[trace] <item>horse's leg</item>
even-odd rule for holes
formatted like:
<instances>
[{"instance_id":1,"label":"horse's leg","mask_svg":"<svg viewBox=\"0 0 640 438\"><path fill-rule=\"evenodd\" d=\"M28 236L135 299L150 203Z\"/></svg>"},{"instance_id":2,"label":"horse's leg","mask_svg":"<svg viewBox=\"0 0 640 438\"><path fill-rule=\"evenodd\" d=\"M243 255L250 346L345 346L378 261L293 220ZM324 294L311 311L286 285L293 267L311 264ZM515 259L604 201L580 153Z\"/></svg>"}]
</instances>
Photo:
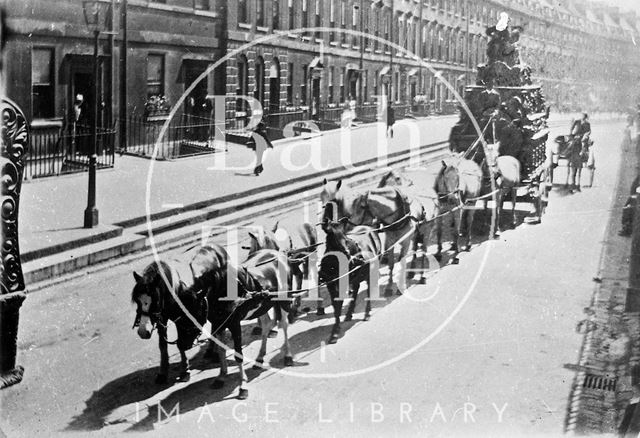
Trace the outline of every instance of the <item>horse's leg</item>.
<instances>
[{"instance_id":1,"label":"horse's leg","mask_svg":"<svg viewBox=\"0 0 640 438\"><path fill-rule=\"evenodd\" d=\"M223 387L228 373L228 367L226 355L226 350L224 342L224 330L220 330L215 336L217 343L218 355L220 363L220 368L219 375L213 383L213 388L218 389Z\"/></svg>"},{"instance_id":2,"label":"horse's leg","mask_svg":"<svg viewBox=\"0 0 640 438\"><path fill-rule=\"evenodd\" d=\"M387 253L387 263L389 271L389 276L386 288L385 289L385 297L391 297L393 294L393 286L394 276L393 272L395 263L395 245L392 245L389 249ZM389 241L388 236L385 236L385 240L388 242Z\"/></svg>"},{"instance_id":3,"label":"horse's leg","mask_svg":"<svg viewBox=\"0 0 640 438\"><path fill-rule=\"evenodd\" d=\"M156 377L155 382L158 384L165 384L168 380L169 359L168 355L166 336L166 321L160 321L158 324L158 332L160 355L160 369L159 373Z\"/></svg>"},{"instance_id":4,"label":"horse's leg","mask_svg":"<svg viewBox=\"0 0 640 438\"><path fill-rule=\"evenodd\" d=\"M359 287L359 283L351 282L349 284L349 296L351 297L351 301L349 304L345 318L345 322L351 321L353 318L353 314L355 310Z\"/></svg>"},{"instance_id":5,"label":"horse's leg","mask_svg":"<svg viewBox=\"0 0 640 438\"><path fill-rule=\"evenodd\" d=\"M288 324L289 324L287 312L285 309L282 309L282 317L280 321L280 327L282 328L284 336L284 342L282 347L284 356L284 366L293 366L293 359L291 351L291 348L288 335Z\"/></svg>"},{"instance_id":6,"label":"horse's leg","mask_svg":"<svg viewBox=\"0 0 640 438\"><path fill-rule=\"evenodd\" d=\"M334 324L331 335L329 340L329 344L333 344L337 342L340 334L340 320L342 308L343 301L339 299L336 281L328 285L328 289L331 296L331 300L334 311Z\"/></svg>"},{"instance_id":7,"label":"horse's leg","mask_svg":"<svg viewBox=\"0 0 640 438\"><path fill-rule=\"evenodd\" d=\"M467 220L466 227L466 241L464 249L467 252L471 250L471 231L473 223L474 213L475 211L471 209L471 210L467 211L467 215L466 220Z\"/></svg>"},{"instance_id":8,"label":"horse's leg","mask_svg":"<svg viewBox=\"0 0 640 438\"><path fill-rule=\"evenodd\" d=\"M494 211L495 215L493 218L493 227L494 233L492 237L496 238L500 235L501 231L501 220L502 210L504 199L504 193L501 188L497 190L496 197L495 209Z\"/></svg>"},{"instance_id":9,"label":"horse's leg","mask_svg":"<svg viewBox=\"0 0 640 438\"><path fill-rule=\"evenodd\" d=\"M238 319L232 326L231 332L234 345L235 357L236 362L239 368L240 382L238 397L238 399L243 400L248 398L248 391L247 387L248 379L244 367L244 360L242 349L242 339L240 322Z\"/></svg>"},{"instance_id":10,"label":"horse's leg","mask_svg":"<svg viewBox=\"0 0 640 438\"><path fill-rule=\"evenodd\" d=\"M273 320L269 315L267 311L265 314L259 317L259 321L262 331L261 346L256 361L256 365L254 365L254 369L260 369L263 362L266 351L268 334L271 329L275 324L275 320Z\"/></svg>"},{"instance_id":11,"label":"horse's leg","mask_svg":"<svg viewBox=\"0 0 640 438\"><path fill-rule=\"evenodd\" d=\"M367 322L370 318L371 308L371 280L370 275L367 275L367 298L365 301L365 312L363 320Z\"/></svg>"},{"instance_id":12,"label":"horse's leg","mask_svg":"<svg viewBox=\"0 0 640 438\"><path fill-rule=\"evenodd\" d=\"M181 370L178 380L181 382L187 382L190 380L190 376L189 363L185 350L180 350L181 362L180 370Z\"/></svg>"},{"instance_id":13,"label":"horse's leg","mask_svg":"<svg viewBox=\"0 0 640 438\"><path fill-rule=\"evenodd\" d=\"M513 186L511 190L512 213L512 226L515 228L517 224L516 210L517 194L517 187Z\"/></svg>"},{"instance_id":14,"label":"horse's leg","mask_svg":"<svg viewBox=\"0 0 640 438\"><path fill-rule=\"evenodd\" d=\"M442 243L442 227L443 217L439 215L436 219L436 227L437 247L437 251L435 255L436 260L440 261L441 259Z\"/></svg>"}]
</instances>

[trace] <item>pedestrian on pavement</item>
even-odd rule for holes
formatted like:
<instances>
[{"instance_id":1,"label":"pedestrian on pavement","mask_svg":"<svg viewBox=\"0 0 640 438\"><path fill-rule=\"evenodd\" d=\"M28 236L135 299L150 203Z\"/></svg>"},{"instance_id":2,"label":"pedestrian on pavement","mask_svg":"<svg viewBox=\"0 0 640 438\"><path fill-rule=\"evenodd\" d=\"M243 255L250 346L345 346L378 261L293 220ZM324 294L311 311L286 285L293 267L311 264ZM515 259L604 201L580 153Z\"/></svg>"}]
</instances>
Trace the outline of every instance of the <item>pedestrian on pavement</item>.
<instances>
[{"instance_id":1,"label":"pedestrian on pavement","mask_svg":"<svg viewBox=\"0 0 640 438\"><path fill-rule=\"evenodd\" d=\"M622 420L618 429L618 435L620 438L633 437L637 437L640 431L640 410L637 409L640 402L640 365L634 365L631 370L631 375L632 397L624 412Z\"/></svg>"},{"instance_id":2,"label":"pedestrian on pavement","mask_svg":"<svg viewBox=\"0 0 640 438\"><path fill-rule=\"evenodd\" d=\"M392 107L391 102L388 102L387 106L386 115L386 121L387 127L386 132L386 136L389 137L393 138L393 126L395 122L395 115L394 110Z\"/></svg>"},{"instance_id":3,"label":"pedestrian on pavement","mask_svg":"<svg viewBox=\"0 0 640 438\"><path fill-rule=\"evenodd\" d=\"M618 234L621 236L631 236L633 228L634 215L637 204L638 195L637 191L640 185L640 174L633 180L630 191L630 195L627 200L622 210L622 227Z\"/></svg>"},{"instance_id":4,"label":"pedestrian on pavement","mask_svg":"<svg viewBox=\"0 0 640 438\"><path fill-rule=\"evenodd\" d=\"M267 130L265 123L261 121L256 127L254 131L251 136L249 143L255 147L256 157L256 165L254 169L254 175L259 176L262 171L264 170L263 165L263 161L264 155L268 148L273 148L273 144L271 142L268 137Z\"/></svg>"}]
</instances>

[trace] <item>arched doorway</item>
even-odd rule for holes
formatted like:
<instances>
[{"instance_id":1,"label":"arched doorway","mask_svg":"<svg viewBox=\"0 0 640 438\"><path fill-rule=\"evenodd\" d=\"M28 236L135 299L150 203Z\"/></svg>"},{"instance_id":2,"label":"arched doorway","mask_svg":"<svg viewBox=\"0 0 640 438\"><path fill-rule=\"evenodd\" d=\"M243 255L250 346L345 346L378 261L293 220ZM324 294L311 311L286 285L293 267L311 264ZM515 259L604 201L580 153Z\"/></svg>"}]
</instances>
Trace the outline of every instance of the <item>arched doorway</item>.
<instances>
[{"instance_id":1,"label":"arched doorway","mask_svg":"<svg viewBox=\"0 0 640 438\"><path fill-rule=\"evenodd\" d=\"M280 65L279 61L277 57L272 60L269 72L269 112L273 113L279 111L280 107Z\"/></svg>"}]
</instances>

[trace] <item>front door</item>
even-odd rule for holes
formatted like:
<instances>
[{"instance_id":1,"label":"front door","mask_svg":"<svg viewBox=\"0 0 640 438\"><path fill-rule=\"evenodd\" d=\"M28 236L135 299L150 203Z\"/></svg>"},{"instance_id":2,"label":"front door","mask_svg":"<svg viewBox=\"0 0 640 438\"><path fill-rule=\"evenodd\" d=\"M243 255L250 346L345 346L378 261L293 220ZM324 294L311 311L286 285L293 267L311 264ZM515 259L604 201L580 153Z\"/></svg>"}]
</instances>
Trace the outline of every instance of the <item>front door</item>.
<instances>
[{"instance_id":1,"label":"front door","mask_svg":"<svg viewBox=\"0 0 640 438\"><path fill-rule=\"evenodd\" d=\"M312 112L312 118L316 120L319 118L320 102L320 77L314 77L312 80L312 108L311 106Z\"/></svg>"},{"instance_id":2,"label":"front door","mask_svg":"<svg viewBox=\"0 0 640 438\"><path fill-rule=\"evenodd\" d=\"M211 104L206 99L208 92L208 77L206 76L196 84L185 100L185 125L186 123L189 138L193 140L206 140L209 121L211 114ZM184 68L184 83L185 91L189 88L208 67L208 63L200 61L185 61Z\"/></svg>"}]
</instances>

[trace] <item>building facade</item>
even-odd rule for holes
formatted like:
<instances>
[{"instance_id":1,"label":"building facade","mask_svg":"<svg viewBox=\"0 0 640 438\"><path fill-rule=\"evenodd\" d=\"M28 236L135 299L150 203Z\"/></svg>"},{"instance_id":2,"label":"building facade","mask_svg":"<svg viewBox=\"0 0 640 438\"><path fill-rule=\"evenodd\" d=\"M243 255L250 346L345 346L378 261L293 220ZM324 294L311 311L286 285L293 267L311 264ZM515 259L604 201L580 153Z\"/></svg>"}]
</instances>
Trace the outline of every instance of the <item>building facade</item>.
<instances>
[{"instance_id":1,"label":"building facade","mask_svg":"<svg viewBox=\"0 0 640 438\"><path fill-rule=\"evenodd\" d=\"M100 0L111 9L99 42L99 67L97 79L92 72L93 34L84 21L83 0L6 0L11 37L5 50L9 96L21 106L36 129L61 126L72 114L74 98L80 93L85 97L87 117L92 120L91 103L98 98L100 126L116 126L122 104L126 113L161 119L200 75L213 63L228 55L226 60L191 89L179 112L199 118L211 117L212 107L207 98L213 95L226 95L225 112L227 127L241 127L249 106L241 96L250 96L260 101L266 114L301 113L301 117L321 120L334 117L349 102L356 102L359 114L375 117L375 103L388 99L396 105L422 104L421 109L434 113L456 111L455 91L462 93L464 86L474 82L476 66L485 61L486 27L495 24L501 12L509 13L513 24L524 28L520 42L523 61L531 66L554 110L624 110L640 96L640 17L599 3L574 0L376 0L128 0L126 10L122 0ZM121 81L122 13L126 11L127 67L126 78ZM98 81L98 95L94 97L93 82ZM123 100L122 85L126 89L126 104ZM362 30L366 37L354 33Z\"/></svg>"},{"instance_id":2,"label":"building facade","mask_svg":"<svg viewBox=\"0 0 640 438\"><path fill-rule=\"evenodd\" d=\"M83 96L83 117L88 125L93 121L93 102L98 99L99 127L117 126L120 105L126 105L126 115L138 114L143 115L166 113L192 83L211 63L220 58L222 51L222 20L208 0L160 0L156 1L128 0L127 11L127 78L121 81L120 68L122 40L120 1L102 0L104 13L98 43L99 65L97 78L93 75L94 33L86 21L82 0L8 0L7 7L10 37L6 52L6 77L9 96L24 110L34 129L57 129L74 117L74 102L79 94ZM225 92L215 88L225 78L214 78L213 73L194 88L185 100L183 112L204 116L203 104L208 94ZM120 103L121 85L126 88L126 104ZM96 80L98 93L94 96L94 84Z\"/></svg>"}]
</instances>

